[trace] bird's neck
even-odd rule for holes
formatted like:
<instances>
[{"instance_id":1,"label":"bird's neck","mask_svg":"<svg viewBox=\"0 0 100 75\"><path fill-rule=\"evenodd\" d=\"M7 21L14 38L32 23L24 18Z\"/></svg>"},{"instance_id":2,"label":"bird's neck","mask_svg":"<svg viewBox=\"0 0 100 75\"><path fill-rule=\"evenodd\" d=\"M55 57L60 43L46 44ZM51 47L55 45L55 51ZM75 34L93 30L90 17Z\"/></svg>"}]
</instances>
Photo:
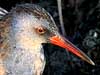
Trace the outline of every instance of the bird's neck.
<instances>
[{"instance_id":1,"label":"bird's neck","mask_svg":"<svg viewBox=\"0 0 100 75\"><path fill-rule=\"evenodd\" d=\"M35 40L38 38L33 37L30 33L31 32L23 31L21 32L19 28L17 32L16 31L13 27L13 29L11 33L13 33L12 36L13 37L9 40L12 40L11 46L12 44L12 49L11 58L10 56L11 60L5 61L8 63L6 64L14 64L14 67L10 69L12 74L12 75L17 74L20 72L22 75L27 73L27 74L31 74L36 75L36 74L33 73L35 72L39 72L39 73L38 75L40 75L41 71L43 71L45 65L45 61L44 54L41 43L40 44L41 40L38 39L39 40ZM20 61L17 63L15 63L16 60ZM8 70L9 69L9 65L8 65L7 66ZM27 65L26 65L22 63L27 63ZM13 73L12 72L15 72L17 73ZM10 63L8 62L12 62ZM16 66L17 64L17 68ZM17 71L14 71L15 70Z\"/></svg>"}]
</instances>

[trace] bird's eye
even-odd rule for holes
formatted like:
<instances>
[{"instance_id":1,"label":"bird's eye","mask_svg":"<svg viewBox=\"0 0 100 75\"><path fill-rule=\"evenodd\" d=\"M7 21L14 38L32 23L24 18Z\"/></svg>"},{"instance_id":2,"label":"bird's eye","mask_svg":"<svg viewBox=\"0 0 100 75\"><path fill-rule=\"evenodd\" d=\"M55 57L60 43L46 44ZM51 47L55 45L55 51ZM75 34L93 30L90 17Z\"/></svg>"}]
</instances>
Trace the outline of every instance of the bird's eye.
<instances>
[{"instance_id":1,"label":"bird's eye","mask_svg":"<svg viewBox=\"0 0 100 75\"><path fill-rule=\"evenodd\" d=\"M36 27L36 32L41 35L45 33L46 31L46 29L42 27L38 27L37 29Z\"/></svg>"}]
</instances>

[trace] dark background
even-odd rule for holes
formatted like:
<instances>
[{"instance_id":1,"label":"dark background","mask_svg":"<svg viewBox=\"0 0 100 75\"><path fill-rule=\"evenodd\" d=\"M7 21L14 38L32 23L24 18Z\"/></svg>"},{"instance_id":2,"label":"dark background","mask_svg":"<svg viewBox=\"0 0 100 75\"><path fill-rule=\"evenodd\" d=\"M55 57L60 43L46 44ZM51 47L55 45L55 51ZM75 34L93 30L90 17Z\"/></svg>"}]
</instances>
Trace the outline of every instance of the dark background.
<instances>
[{"instance_id":1,"label":"dark background","mask_svg":"<svg viewBox=\"0 0 100 75\"><path fill-rule=\"evenodd\" d=\"M42 44L44 45L46 60L47 61L45 69L43 75L100 75L100 20L100 0L62 0L62 8L64 24L65 29L66 33L66 35L65 37L69 39L72 42L78 47L84 51L95 63L97 65L93 66L81 60L72 54L59 47L49 44ZM56 23L60 30L61 32L61 27L60 27L58 11L57 5L57 1L55 0L15 0L0 0L0 6L8 11L17 4L28 3L33 3L38 4L46 9L53 17Z\"/></svg>"}]
</instances>

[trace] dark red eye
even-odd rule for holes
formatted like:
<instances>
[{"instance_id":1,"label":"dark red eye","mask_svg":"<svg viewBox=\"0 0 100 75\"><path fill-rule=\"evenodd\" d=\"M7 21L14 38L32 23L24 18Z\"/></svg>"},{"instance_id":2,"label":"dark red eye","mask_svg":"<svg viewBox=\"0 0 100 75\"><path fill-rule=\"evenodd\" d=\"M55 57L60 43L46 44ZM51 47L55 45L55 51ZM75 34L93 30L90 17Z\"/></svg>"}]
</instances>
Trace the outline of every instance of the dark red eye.
<instances>
[{"instance_id":1,"label":"dark red eye","mask_svg":"<svg viewBox=\"0 0 100 75\"><path fill-rule=\"evenodd\" d=\"M36 31L37 33L42 35L43 34L46 32L46 29L42 27L38 27L37 29L36 27Z\"/></svg>"}]
</instances>

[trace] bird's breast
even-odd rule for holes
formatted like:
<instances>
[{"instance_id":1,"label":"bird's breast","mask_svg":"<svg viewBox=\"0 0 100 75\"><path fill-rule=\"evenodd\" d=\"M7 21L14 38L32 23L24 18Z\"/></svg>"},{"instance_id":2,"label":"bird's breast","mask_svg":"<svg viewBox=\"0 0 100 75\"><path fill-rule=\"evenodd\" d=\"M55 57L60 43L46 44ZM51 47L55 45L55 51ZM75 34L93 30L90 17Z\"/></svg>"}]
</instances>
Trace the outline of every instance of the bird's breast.
<instances>
[{"instance_id":1,"label":"bird's breast","mask_svg":"<svg viewBox=\"0 0 100 75\"><path fill-rule=\"evenodd\" d=\"M42 72L43 72L45 64L44 53L42 47L40 51L41 52L36 53L38 52L33 52L33 53L29 51L31 50L25 50L22 48L16 48L16 49L12 51L8 58L6 59L4 63L7 70L8 75L38 75Z\"/></svg>"}]
</instances>

